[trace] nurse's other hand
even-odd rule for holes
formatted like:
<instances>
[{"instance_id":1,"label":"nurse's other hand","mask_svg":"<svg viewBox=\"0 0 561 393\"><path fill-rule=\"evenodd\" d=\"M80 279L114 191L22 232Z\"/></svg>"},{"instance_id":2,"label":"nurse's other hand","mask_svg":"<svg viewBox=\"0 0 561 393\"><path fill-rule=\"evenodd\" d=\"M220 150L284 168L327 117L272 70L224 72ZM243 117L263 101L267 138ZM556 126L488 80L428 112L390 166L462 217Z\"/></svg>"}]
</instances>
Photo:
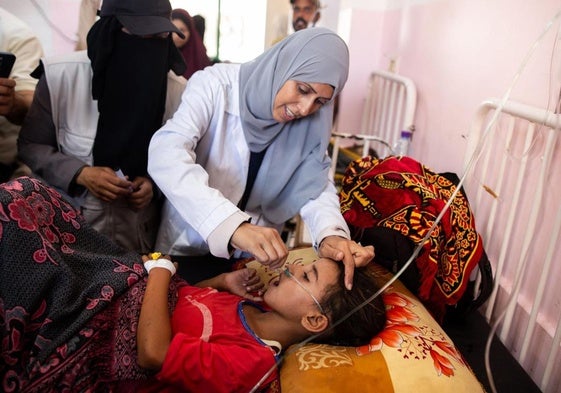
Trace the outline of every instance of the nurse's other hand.
<instances>
[{"instance_id":1,"label":"nurse's other hand","mask_svg":"<svg viewBox=\"0 0 561 393\"><path fill-rule=\"evenodd\" d=\"M288 250L278 231L272 228L258 226L245 222L240 225L233 234L230 242L233 247L240 250L248 252L254 256L257 261L264 265L269 266L272 270L282 266L288 257Z\"/></svg>"},{"instance_id":2,"label":"nurse's other hand","mask_svg":"<svg viewBox=\"0 0 561 393\"><path fill-rule=\"evenodd\" d=\"M354 272L354 268L364 266L368 264L373 259L375 254L373 246L363 246L351 240L337 236L328 236L321 241L318 251L319 256L333 259L337 261L341 261L345 267L345 284L349 291L352 287Z\"/></svg>"}]
</instances>

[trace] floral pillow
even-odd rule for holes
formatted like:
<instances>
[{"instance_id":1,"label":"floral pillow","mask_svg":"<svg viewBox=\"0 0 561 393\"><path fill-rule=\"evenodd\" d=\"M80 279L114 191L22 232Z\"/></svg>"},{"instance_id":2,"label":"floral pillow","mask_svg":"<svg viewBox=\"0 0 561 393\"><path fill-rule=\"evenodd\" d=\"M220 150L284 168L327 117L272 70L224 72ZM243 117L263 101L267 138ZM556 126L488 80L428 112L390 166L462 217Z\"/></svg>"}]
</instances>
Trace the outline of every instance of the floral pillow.
<instances>
[{"instance_id":1,"label":"floral pillow","mask_svg":"<svg viewBox=\"0 0 561 393\"><path fill-rule=\"evenodd\" d=\"M343 347L320 344L309 344L289 348L285 355L280 374L282 392L324 393L333 392L366 392L411 393L434 392L469 393L484 392L483 388L450 339L417 298L397 279L383 294L388 320L385 328L367 345L360 347ZM291 251L288 263L306 264L318 258L312 248ZM255 262L250 262L247 266L256 267L264 282L269 283L276 274ZM390 273L380 266L372 264L372 273L385 282L392 277Z\"/></svg>"}]
</instances>

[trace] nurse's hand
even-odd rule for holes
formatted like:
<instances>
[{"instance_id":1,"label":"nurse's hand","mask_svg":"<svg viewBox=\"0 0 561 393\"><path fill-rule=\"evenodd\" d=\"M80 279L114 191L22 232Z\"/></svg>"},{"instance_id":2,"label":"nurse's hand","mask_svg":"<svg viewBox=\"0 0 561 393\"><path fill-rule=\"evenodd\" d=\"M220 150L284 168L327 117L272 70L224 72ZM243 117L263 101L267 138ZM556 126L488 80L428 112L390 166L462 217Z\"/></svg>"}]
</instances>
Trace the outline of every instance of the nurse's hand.
<instances>
[{"instance_id":1,"label":"nurse's hand","mask_svg":"<svg viewBox=\"0 0 561 393\"><path fill-rule=\"evenodd\" d=\"M352 287L354 268L367 265L374 257L374 247L370 245L365 247L351 240L338 236L328 236L321 241L318 251L319 256L333 259L337 261L341 261L345 267L345 284L349 291Z\"/></svg>"},{"instance_id":2,"label":"nurse's hand","mask_svg":"<svg viewBox=\"0 0 561 393\"><path fill-rule=\"evenodd\" d=\"M234 248L248 252L254 256L257 261L264 265L268 266L272 269L282 267L288 256L288 250L278 231L272 228L257 226L244 221L236 230L232 236L230 243Z\"/></svg>"}]
</instances>

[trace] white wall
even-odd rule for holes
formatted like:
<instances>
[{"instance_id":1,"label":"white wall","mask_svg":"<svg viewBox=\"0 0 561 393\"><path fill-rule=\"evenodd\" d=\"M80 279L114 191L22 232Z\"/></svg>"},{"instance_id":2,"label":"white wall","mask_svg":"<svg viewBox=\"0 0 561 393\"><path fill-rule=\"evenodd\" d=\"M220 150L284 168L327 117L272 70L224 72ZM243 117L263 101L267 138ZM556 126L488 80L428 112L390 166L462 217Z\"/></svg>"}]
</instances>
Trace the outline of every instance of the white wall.
<instances>
[{"instance_id":1,"label":"white wall","mask_svg":"<svg viewBox=\"0 0 561 393\"><path fill-rule=\"evenodd\" d=\"M0 6L15 15L30 26L40 39L46 56L62 53L73 50L75 46L78 21L78 16L80 0L0 0Z\"/></svg>"}]
</instances>

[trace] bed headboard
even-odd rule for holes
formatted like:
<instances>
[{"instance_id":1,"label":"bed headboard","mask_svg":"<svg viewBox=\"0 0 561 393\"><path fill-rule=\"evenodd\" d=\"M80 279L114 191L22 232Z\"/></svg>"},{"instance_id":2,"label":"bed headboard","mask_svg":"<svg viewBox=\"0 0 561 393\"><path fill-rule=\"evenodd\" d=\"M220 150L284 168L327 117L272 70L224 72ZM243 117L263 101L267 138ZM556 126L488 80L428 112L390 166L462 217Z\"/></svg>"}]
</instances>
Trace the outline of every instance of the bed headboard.
<instances>
[{"instance_id":1,"label":"bed headboard","mask_svg":"<svg viewBox=\"0 0 561 393\"><path fill-rule=\"evenodd\" d=\"M465 166L467 173L464 185L473 209L478 229L484 240L485 248L492 264L496 283L492 294L483 311L489 322L497 327L497 334L544 393L555 390L561 383L560 363L561 317L561 254L559 245L561 237L561 115L551 111L513 102L502 103L498 100L492 99L482 103L478 109L470 134Z\"/></svg>"},{"instance_id":2,"label":"bed headboard","mask_svg":"<svg viewBox=\"0 0 561 393\"><path fill-rule=\"evenodd\" d=\"M379 157L386 157L392 153L392 148L397 141L402 130L414 131L414 120L416 105L416 87L411 79L397 74L375 69L371 74L368 81L368 88L361 120L361 129L354 132L350 130L340 130L333 132L334 142L332 157L336 158L341 140L347 138L361 141L363 145L362 156L368 155L370 146L375 142ZM335 174L336 159L333 159L332 169Z\"/></svg>"}]
</instances>

